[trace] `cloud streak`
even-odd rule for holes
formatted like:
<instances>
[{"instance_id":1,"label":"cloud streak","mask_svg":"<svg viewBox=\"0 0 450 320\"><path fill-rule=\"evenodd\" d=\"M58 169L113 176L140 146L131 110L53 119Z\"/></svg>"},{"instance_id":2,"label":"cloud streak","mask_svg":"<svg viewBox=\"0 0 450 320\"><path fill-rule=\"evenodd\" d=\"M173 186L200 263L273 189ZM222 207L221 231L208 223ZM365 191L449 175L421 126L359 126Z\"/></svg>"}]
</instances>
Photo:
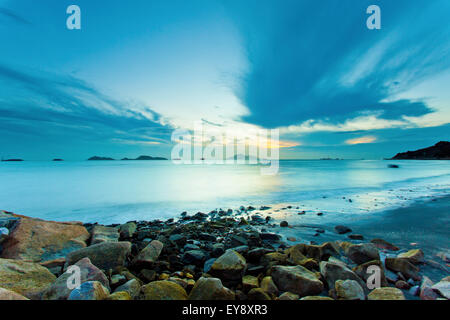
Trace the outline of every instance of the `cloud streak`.
<instances>
[{"instance_id":1,"label":"cloud streak","mask_svg":"<svg viewBox=\"0 0 450 320\"><path fill-rule=\"evenodd\" d=\"M242 120L266 127L288 126L311 120L327 121L334 124L344 122L348 119L365 115L376 115L379 119L400 120L405 116L419 117L435 111L422 100L394 99L395 95L403 92L433 75L450 67L450 28L448 21L450 6L449 2L413 1L377 1L382 10L382 30L370 30L366 29L366 9L373 1L332 0L325 3L312 0L286 0L281 2L269 1L227 1L226 5L235 20L243 38L249 63L249 69L240 80L240 87L237 94L250 111Z\"/></svg>"}]
</instances>

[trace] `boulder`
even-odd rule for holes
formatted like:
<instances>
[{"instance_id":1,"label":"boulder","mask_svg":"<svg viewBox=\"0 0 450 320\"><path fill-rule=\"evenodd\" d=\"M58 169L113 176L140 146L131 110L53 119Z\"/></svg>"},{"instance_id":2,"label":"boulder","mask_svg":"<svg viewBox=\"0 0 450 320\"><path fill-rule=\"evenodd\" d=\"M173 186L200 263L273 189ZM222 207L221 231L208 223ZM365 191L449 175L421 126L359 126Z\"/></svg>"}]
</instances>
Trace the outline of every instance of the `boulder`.
<instances>
[{"instance_id":1,"label":"boulder","mask_svg":"<svg viewBox=\"0 0 450 320\"><path fill-rule=\"evenodd\" d=\"M364 244L359 244L351 245L346 248L345 253L354 263L359 264L365 263L369 261L376 260L380 260L379 252L375 245L371 243L362 243Z\"/></svg>"},{"instance_id":2,"label":"boulder","mask_svg":"<svg viewBox=\"0 0 450 320\"><path fill-rule=\"evenodd\" d=\"M299 300L299 295L289 292L285 292L277 298L279 299L277 300Z\"/></svg>"},{"instance_id":3,"label":"boulder","mask_svg":"<svg viewBox=\"0 0 450 320\"><path fill-rule=\"evenodd\" d=\"M137 255L133 261L133 265L141 266L145 267L146 266L151 266L156 262L160 255L164 246L163 243L157 240L153 240Z\"/></svg>"},{"instance_id":4,"label":"boulder","mask_svg":"<svg viewBox=\"0 0 450 320\"><path fill-rule=\"evenodd\" d=\"M399 289L391 287L381 287L373 290L368 296L368 300L405 300L405 298L403 292Z\"/></svg>"},{"instance_id":5,"label":"boulder","mask_svg":"<svg viewBox=\"0 0 450 320\"><path fill-rule=\"evenodd\" d=\"M250 291L250 290L258 287L259 286L259 282L257 277L250 275L245 275L242 279L242 288L244 292L246 292Z\"/></svg>"},{"instance_id":6,"label":"boulder","mask_svg":"<svg viewBox=\"0 0 450 320\"><path fill-rule=\"evenodd\" d=\"M223 286L221 280L217 278L208 278L202 277L198 280L197 280L189 295L189 300L235 300L235 296L234 292L227 288Z\"/></svg>"},{"instance_id":7,"label":"boulder","mask_svg":"<svg viewBox=\"0 0 450 320\"><path fill-rule=\"evenodd\" d=\"M415 249L411 250L407 251L409 252L402 253L397 256L399 258L405 259L409 262L413 264L419 264L424 263L424 254L422 250L420 249Z\"/></svg>"},{"instance_id":8,"label":"boulder","mask_svg":"<svg viewBox=\"0 0 450 320\"><path fill-rule=\"evenodd\" d=\"M120 292L115 292L108 296L105 300L132 300L132 298L128 292L124 291L118 291Z\"/></svg>"},{"instance_id":9,"label":"boulder","mask_svg":"<svg viewBox=\"0 0 450 320\"><path fill-rule=\"evenodd\" d=\"M139 295L141 290L141 285L138 280L134 279L131 279L124 284L116 288L115 292L128 292L132 299L136 299Z\"/></svg>"},{"instance_id":10,"label":"boulder","mask_svg":"<svg viewBox=\"0 0 450 320\"><path fill-rule=\"evenodd\" d=\"M264 291L271 295L277 296L279 292L279 291L273 280L271 276L265 276L261 281L260 288Z\"/></svg>"},{"instance_id":11,"label":"boulder","mask_svg":"<svg viewBox=\"0 0 450 320\"><path fill-rule=\"evenodd\" d=\"M365 298L364 290L358 282L354 280L337 280L335 283L335 288L337 296L339 299L348 300L364 300Z\"/></svg>"},{"instance_id":12,"label":"boulder","mask_svg":"<svg viewBox=\"0 0 450 320\"><path fill-rule=\"evenodd\" d=\"M75 263L85 257L89 258L92 263L97 267L103 270L107 271L115 268L124 266L125 262L131 251L131 242L104 242L81 249L72 252L67 255L66 260L66 267Z\"/></svg>"},{"instance_id":13,"label":"boulder","mask_svg":"<svg viewBox=\"0 0 450 320\"><path fill-rule=\"evenodd\" d=\"M109 295L109 290L105 287L98 281L89 281L82 283L79 287L72 290L67 300L105 300Z\"/></svg>"},{"instance_id":14,"label":"boulder","mask_svg":"<svg viewBox=\"0 0 450 320\"><path fill-rule=\"evenodd\" d=\"M122 239L127 239L132 238L137 228L136 223L132 222L127 222L129 223L124 224L119 227L119 232L121 240Z\"/></svg>"},{"instance_id":15,"label":"boulder","mask_svg":"<svg viewBox=\"0 0 450 320\"><path fill-rule=\"evenodd\" d=\"M155 281L148 284L142 287L142 299L145 300L187 300L187 294L184 288L177 284L171 281L165 280L160 281Z\"/></svg>"},{"instance_id":16,"label":"boulder","mask_svg":"<svg viewBox=\"0 0 450 320\"><path fill-rule=\"evenodd\" d=\"M369 273L367 269L371 266L375 266L379 268L380 272L380 283L382 287L387 287L388 285L383 264L380 260L374 260L362 264L355 267L352 270L366 283L370 276L372 275L373 271Z\"/></svg>"},{"instance_id":17,"label":"boulder","mask_svg":"<svg viewBox=\"0 0 450 320\"><path fill-rule=\"evenodd\" d=\"M85 227L79 225L68 223L50 222L31 218L23 217L16 221L14 229L10 229L10 233L8 237L2 244L3 248L1 255L2 258L20 260L31 262L42 262L65 257L70 252L86 247L85 241L89 239L89 234Z\"/></svg>"},{"instance_id":18,"label":"boulder","mask_svg":"<svg viewBox=\"0 0 450 320\"><path fill-rule=\"evenodd\" d=\"M419 272L419 268L414 265L407 260L408 259L398 258L386 258L385 262L386 268L396 272L401 272L401 274L408 278L410 278L414 280L420 280L420 277L418 273Z\"/></svg>"},{"instance_id":19,"label":"boulder","mask_svg":"<svg viewBox=\"0 0 450 320\"><path fill-rule=\"evenodd\" d=\"M345 234L353 231L351 230L353 229L351 229L347 227L342 225L335 226L335 231L339 234Z\"/></svg>"},{"instance_id":20,"label":"boulder","mask_svg":"<svg viewBox=\"0 0 450 320\"><path fill-rule=\"evenodd\" d=\"M91 232L92 237L91 240L91 245L94 245L99 243L110 242L118 242L119 238L119 232L117 227L108 227L99 225L95 225L97 226L94 226Z\"/></svg>"},{"instance_id":21,"label":"boulder","mask_svg":"<svg viewBox=\"0 0 450 320\"><path fill-rule=\"evenodd\" d=\"M338 256L339 254L338 247L332 242L326 242L321 245L316 245L298 244L288 249L287 252L294 263L298 264L299 263L306 258L311 258L317 261L327 260L331 256Z\"/></svg>"},{"instance_id":22,"label":"boulder","mask_svg":"<svg viewBox=\"0 0 450 320\"><path fill-rule=\"evenodd\" d=\"M435 300L438 298L438 294L432 289L433 283L428 277L424 276L421 283L419 291L419 295L421 300Z\"/></svg>"},{"instance_id":23,"label":"boulder","mask_svg":"<svg viewBox=\"0 0 450 320\"><path fill-rule=\"evenodd\" d=\"M0 301L11 300L29 300L29 299L11 290L0 288Z\"/></svg>"},{"instance_id":24,"label":"boulder","mask_svg":"<svg viewBox=\"0 0 450 320\"><path fill-rule=\"evenodd\" d=\"M109 284L108 280L106 276L101 270L91 263L90 258L84 258L73 265L78 267L80 271L80 284L90 281L95 281L100 283L104 286L109 289ZM56 279L56 281L49 286L43 295L43 299L48 300L66 300L69 296L72 290L68 288L67 284L71 277L74 273L65 271L66 272Z\"/></svg>"},{"instance_id":25,"label":"boulder","mask_svg":"<svg viewBox=\"0 0 450 320\"><path fill-rule=\"evenodd\" d=\"M36 263L26 262L20 260L2 259L0 257L0 287L6 289L11 290L30 299L40 299L42 294L57 278L46 268Z\"/></svg>"},{"instance_id":26,"label":"boulder","mask_svg":"<svg viewBox=\"0 0 450 320\"><path fill-rule=\"evenodd\" d=\"M245 258L235 251L231 250L227 250L225 253L214 261L209 272L211 275L219 278L226 283L228 282L232 283L236 283L240 282L243 275L245 271L247 266Z\"/></svg>"},{"instance_id":27,"label":"boulder","mask_svg":"<svg viewBox=\"0 0 450 320\"><path fill-rule=\"evenodd\" d=\"M249 300L256 300L258 301L271 300L270 296L263 290L260 288L253 288L248 292L247 296Z\"/></svg>"},{"instance_id":28,"label":"boulder","mask_svg":"<svg viewBox=\"0 0 450 320\"><path fill-rule=\"evenodd\" d=\"M191 251L186 251L183 255L181 261L185 264L189 265L191 264L199 266L203 265L206 259L206 257L205 253L201 250L189 250Z\"/></svg>"},{"instance_id":29,"label":"boulder","mask_svg":"<svg viewBox=\"0 0 450 320\"><path fill-rule=\"evenodd\" d=\"M398 247L382 239L376 238L377 239L372 239L371 242L373 244L378 248L383 250L398 251L399 249Z\"/></svg>"},{"instance_id":30,"label":"boulder","mask_svg":"<svg viewBox=\"0 0 450 320\"><path fill-rule=\"evenodd\" d=\"M433 285L432 288L435 291L439 293L439 294L447 299L450 299L450 278L448 277L446 277L439 282Z\"/></svg>"},{"instance_id":31,"label":"boulder","mask_svg":"<svg viewBox=\"0 0 450 320\"><path fill-rule=\"evenodd\" d=\"M323 283L317 278L316 274L301 266L273 266L271 274L272 278L278 289L282 291L287 291L298 294L300 296L314 295L322 292L323 288Z\"/></svg>"},{"instance_id":32,"label":"boulder","mask_svg":"<svg viewBox=\"0 0 450 320\"><path fill-rule=\"evenodd\" d=\"M322 261L320 264L320 272L323 277L326 281L329 289L335 289L335 284L337 280L353 280L357 282L362 288L366 288L365 283L358 277L356 273L351 270L347 267L341 264L329 262Z\"/></svg>"}]
</instances>

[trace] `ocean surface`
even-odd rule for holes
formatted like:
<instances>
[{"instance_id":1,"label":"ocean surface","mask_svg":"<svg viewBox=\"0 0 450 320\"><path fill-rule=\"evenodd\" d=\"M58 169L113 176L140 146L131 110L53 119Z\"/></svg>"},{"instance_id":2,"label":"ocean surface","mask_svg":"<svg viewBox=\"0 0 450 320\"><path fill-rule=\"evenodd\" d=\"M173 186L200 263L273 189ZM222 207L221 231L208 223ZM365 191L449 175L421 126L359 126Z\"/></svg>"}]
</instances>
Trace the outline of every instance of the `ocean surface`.
<instances>
[{"instance_id":1,"label":"ocean surface","mask_svg":"<svg viewBox=\"0 0 450 320\"><path fill-rule=\"evenodd\" d=\"M259 165L177 165L169 161L102 161L66 162L0 162L0 209L34 217L58 221L100 222L105 224L120 223L132 220L164 219L178 216L184 211L193 214L199 211L206 212L219 208L228 209L238 209L241 205L259 207L263 205L271 206L275 217L283 218L289 214L282 210L287 206L292 206L290 219L302 219L302 223L364 221L385 210L406 207L425 199L450 195L450 161L315 160L281 160L279 174L271 176L261 175ZM293 211L303 211L307 213L301 216L293 215ZM397 164L400 168L388 168L388 164ZM324 216L316 216L321 211Z\"/></svg>"}]
</instances>

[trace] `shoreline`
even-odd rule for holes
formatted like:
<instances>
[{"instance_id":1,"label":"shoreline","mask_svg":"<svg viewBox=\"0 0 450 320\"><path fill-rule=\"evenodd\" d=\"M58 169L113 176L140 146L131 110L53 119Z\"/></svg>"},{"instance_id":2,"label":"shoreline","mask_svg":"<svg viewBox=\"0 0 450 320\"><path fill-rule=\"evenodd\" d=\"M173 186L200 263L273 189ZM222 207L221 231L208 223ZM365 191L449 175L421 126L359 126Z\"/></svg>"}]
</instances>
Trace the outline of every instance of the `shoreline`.
<instances>
[{"instance_id":1,"label":"shoreline","mask_svg":"<svg viewBox=\"0 0 450 320\"><path fill-rule=\"evenodd\" d=\"M126 296L126 300L133 299L156 300L169 296L177 299L210 299L212 280L217 294L226 300L295 299L347 299L347 285L359 293L355 299L442 299L448 294L449 256L447 239L441 239L444 250L439 257L420 241L415 245L389 241L391 236L385 236L386 226L394 228L400 211L413 211L416 216L427 207L433 209L450 207L450 196L409 208L402 208L389 211L370 222L357 222L343 226L296 225L280 219L276 214L269 214L271 207L241 207L239 213L232 210L214 210L207 214L199 212L190 216L184 213L177 219L142 221L130 221L124 224L105 225L74 222L52 222L20 216L0 211L0 227L8 227L9 234L3 239L0 263L22 261L31 261L44 267L54 276L36 296L21 288L12 290L32 299L54 299L64 293L64 299L71 298L66 289L60 289L62 278L67 277L66 269L69 265L78 264L88 269L99 269L105 290L104 299L114 299ZM363 272L369 265L378 265L383 271L383 289L368 290L365 283L367 275ZM131 284L139 288L138 292L129 293ZM305 292L302 288L307 284L316 288ZM293 287L289 286L292 278L299 282ZM0 275L0 288L5 287L4 280ZM81 234L74 238L74 229ZM306 236L313 232L313 241ZM289 206L285 210L300 210ZM154 292L164 291L164 297ZM440 218L445 219L445 214L443 209ZM54 228L63 230L55 234ZM378 233L372 229L382 228ZM126 288L116 289L127 284ZM93 285L90 280L86 286Z\"/></svg>"}]
</instances>

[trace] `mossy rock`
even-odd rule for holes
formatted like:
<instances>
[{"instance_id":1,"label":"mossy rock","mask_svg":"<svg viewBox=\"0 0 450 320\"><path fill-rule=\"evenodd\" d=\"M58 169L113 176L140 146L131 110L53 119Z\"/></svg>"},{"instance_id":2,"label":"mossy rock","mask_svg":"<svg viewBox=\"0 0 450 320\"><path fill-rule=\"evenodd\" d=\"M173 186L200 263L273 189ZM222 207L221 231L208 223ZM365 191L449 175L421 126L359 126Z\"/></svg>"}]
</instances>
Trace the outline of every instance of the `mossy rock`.
<instances>
[{"instance_id":1,"label":"mossy rock","mask_svg":"<svg viewBox=\"0 0 450 320\"><path fill-rule=\"evenodd\" d=\"M184 288L177 284L171 281L163 280L161 281L155 281L148 284L142 287L142 299L145 300L187 300L187 294Z\"/></svg>"}]
</instances>

